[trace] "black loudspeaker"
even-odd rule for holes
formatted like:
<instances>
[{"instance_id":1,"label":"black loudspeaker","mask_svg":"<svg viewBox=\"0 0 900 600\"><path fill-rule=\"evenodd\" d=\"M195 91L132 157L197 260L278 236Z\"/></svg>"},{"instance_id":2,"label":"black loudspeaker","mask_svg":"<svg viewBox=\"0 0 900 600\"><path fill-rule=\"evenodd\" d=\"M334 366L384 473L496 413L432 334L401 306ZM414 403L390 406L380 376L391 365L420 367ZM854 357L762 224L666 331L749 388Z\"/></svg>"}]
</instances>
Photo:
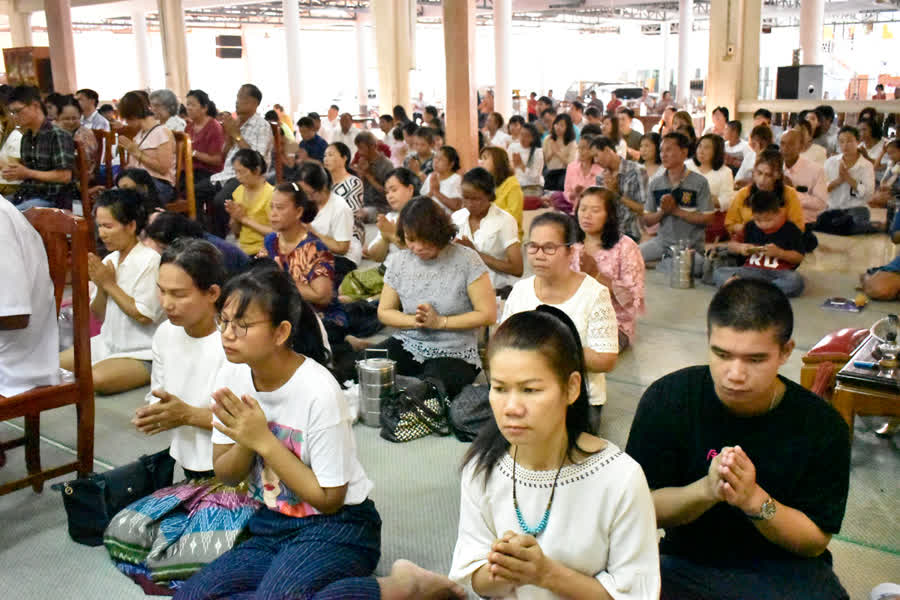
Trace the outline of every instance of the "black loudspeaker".
<instances>
[{"instance_id":1,"label":"black loudspeaker","mask_svg":"<svg viewBox=\"0 0 900 600\"><path fill-rule=\"evenodd\" d=\"M223 59L236 58L242 58L242 48L238 47L233 48L231 47L217 47L216 50L216 56Z\"/></svg>"},{"instance_id":2,"label":"black loudspeaker","mask_svg":"<svg viewBox=\"0 0 900 600\"><path fill-rule=\"evenodd\" d=\"M242 47L242 36L238 35L216 35L216 45L224 47Z\"/></svg>"},{"instance_id":3,"label":"black loudspeaker","mask_svg":"<svg viewBox=\"0 0 900 600\"><path fill-rule=\"evenodd\" d=\"M823 99L823 65L802 65L795 66L778 67L776 85L776 99Z\"/></svg>"}]
</instances>

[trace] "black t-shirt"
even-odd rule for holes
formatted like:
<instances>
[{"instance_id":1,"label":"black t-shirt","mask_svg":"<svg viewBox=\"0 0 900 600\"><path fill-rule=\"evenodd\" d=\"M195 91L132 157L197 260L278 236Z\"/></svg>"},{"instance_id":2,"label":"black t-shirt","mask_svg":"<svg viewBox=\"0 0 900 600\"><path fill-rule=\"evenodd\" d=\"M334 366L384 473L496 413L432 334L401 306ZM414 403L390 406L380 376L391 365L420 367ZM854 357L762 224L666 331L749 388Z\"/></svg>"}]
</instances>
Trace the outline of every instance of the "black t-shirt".
<instances>
[{"instance_id":1,"label":"black t-shirt","mask_svg":"<svg viewBox=\"0 0 900 600\"><path fill-rule=\"evenodd\" d=\"M792 221L786 221L776 232L766 233L757 226L752 220L746 224L744 231L744 242L750 244L761 246L772 243L783 250L794 251L805 254L804 234ZM787 270L794 269L798 266L776 258L767 257L762 253L756 253L748 257L745 266L771 270Z\"/></svg>"},{"instance_id":2,"label":"black t-shirt","mask_svg":"<svg viewBox=\"0 0 900 600\"><path fill-rule=\"evenodd\" d=\"M708 365L680 370L657 380L644 393L633 422L626 450L642 467L651 489L686 486L705 476L716 453L726 446L740 445L756 467L758 484L778 502L803 512L827 534L838 533L844 515L849 484L850 441L846 424L835 410L823 400L795 383L781 377L787 389L780 403L770 412L756 417L737 417L717 397ZM660 548L661 553L681 556L705 563L726 563L755 558L797 557L766 539L739 509L722 501L692 523L667 529Z\"/></svg>"}]
</instances>

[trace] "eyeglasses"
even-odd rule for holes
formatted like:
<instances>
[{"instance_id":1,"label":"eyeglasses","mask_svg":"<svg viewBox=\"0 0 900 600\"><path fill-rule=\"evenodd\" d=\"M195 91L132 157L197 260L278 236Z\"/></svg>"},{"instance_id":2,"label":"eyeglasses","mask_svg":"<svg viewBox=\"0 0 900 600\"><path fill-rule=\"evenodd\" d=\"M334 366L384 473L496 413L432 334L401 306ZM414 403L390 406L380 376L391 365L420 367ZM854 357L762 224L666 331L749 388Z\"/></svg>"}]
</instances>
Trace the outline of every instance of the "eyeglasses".
<instances>
[{"instance_id":1,"label":"eyeglasses","mask_svg":"<svg viewBox=\"0 0 900 600\"><path fill-rule=\"evenodd\" d=\"M528 254L537 254L538 250L542 250L545 255L550 256L554 255L559 248L572 246L569 244L564 244L548 243L540 245L533 242L529 242L524 246Z\"/></svg>"},{"instance_id":2,"label":"eyeglasses","mask_svg":"<svg viewBox=\"0 0 900 600\"><path fill-rule=\"evenodd\" d=\"M225 333L230 325L234 336L237 338L244 338L247 334L248 330L251 326L267 322L266 320L261 320L254 322L239 322L232 320L225 320L219 314L214 317L215 324L218 330L221 334Z\"/></svg>"}]
</instances>

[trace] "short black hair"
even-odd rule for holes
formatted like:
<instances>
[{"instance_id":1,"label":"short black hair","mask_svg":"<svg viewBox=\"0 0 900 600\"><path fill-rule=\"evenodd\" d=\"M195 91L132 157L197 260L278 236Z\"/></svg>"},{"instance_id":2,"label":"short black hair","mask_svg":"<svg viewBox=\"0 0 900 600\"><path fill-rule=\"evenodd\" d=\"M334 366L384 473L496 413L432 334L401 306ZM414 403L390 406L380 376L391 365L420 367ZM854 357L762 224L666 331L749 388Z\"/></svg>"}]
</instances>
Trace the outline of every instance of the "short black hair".
<instances>
[{"instance_id":1,"label":"short black hair","mask_svg":"<svg viewBox=\"0 0 900 600\"><path fill-rule=\"evenodd\" d=\"M584 112L584 116L592 118L599 118L601 115L601 111L598 107L594 106L589 106Z\"/></svg>"},{"instance_id":2,"label":"short black hair","mask_svg":"<svg viewBox=\"0 0 900 600\"><path fill-rule=\"evenodd\" d=\"M437 151L444 154L450 164L450 169L452 173L456 173L461 167L461 160L458 151L453 147L448 145L444 145Z\"/></svg>"},{"instance_id":3,"label":"short black hair","mask_svg":"<svg viewBox=\"0 0 900 600\"><path fill-rule=\"evenodd\" d=\"M537 102L539 102L550 105L552 106L553 102L552 101L549 97L545 96L542 96L538 98Z\"/></svg>"},{"instance_id":4,"label":"short black hair","mask_svg":"<svg viewBox=\"0 0 900 600\"><path fill-rule=\"evenodd\" d=\"M722 286L712 299L707 312L708 337L713 327L727 327L740 331L751 331L762 332L774 327L776 339L782 347L790 341L793 328L793 315L790 303L786 295L771 282L741 277Z\"/></svg>"},{"instance_id":5,"label":"short black hair","mask_svg":"<svg viewBox=\"0 0 900 600\"><path fill-rule=\"evenodd\" d=\"M397 237L404 246L409 238L432 244L438 248L443 249L452 242L458 232L457 228L452 222L448 213L429 197L417 196L409 201L400 212L397 223Z\"/></svg>"},{"instance_id":6,"label":"short black hair","mask_svg":"<svg viewBox=\"0 0 900 600\"><path fill-rule=\"evenodd\" d=\"M584 106L581 102L576 100L571 103L571 107L579 111L583 111L584 110Z\"/></svg>"},{"instance_id":7,"label":"short black hair","mask_svg":"<svg viewBox=\"0 0 900 600\"><path fill-rule=\"evenodd\" d=\"M95 104L99 103L99 94L95 90L88 88L84 88L77 91L75 95L83 95L92 100Z\"/></svg>"},{"instance_id":8,"label":"short black hair","mask_svg":"<svg viewBox=\"0 0 900 600\"><path fill-rule=\"evenodd\" d=\"M729 117L730 113L728 108L724 106L717 106L712 112L713 115L717 112L721 113L724 117L727 123L729 121Z\"/></svg>"},{"instance_id":9,"label":"short black hair","mask_svg":"<svg viewBox=\"0 0 900 600\"><path fill-rule=\"evenodd\" d=\"M829 105L821 105L815 108L817 115L821 115L824 119L829 121L833 121L835 117L835 112L833 108Z\"/></svg>"},{"instance_id":10,"label":"short black hair","mask_svg":"<svg viewBox=\"0 0 900 600\"><path fill-rule=\"evenodd\" d=\"M227 274L222 253L211 243L202 239L181 238L174 240L163 252L160 259L160 266L171 263L186 272L192 279L196 287L201 290L208 290L214 285L222 287L226 282Z\"/></svg>"},{"instance_id":11,"label":"short black hair","mask_svg":"<svg viewBox=\"0 0 900 600\"><path fill-rule=\"evenodd\" d=\"M297 121L298 128L305 128L314 129L315 126L312 118L308 116L302 117Z\"/></svg>"},{"instance_id":12,"label":"short black hair","mask_svg":"<svg viewBox=\"0 0 900 600\"><path fill-rule=\"evenodd\" d=\"M741 121L737 120L731 120L726 123L726 127L730 127L730 128L734 129L739 137L742 133L742 125Z\"/></svg>"},{"instance_id":13,"label":"short black hair","mask_svg":"<svg viewBox=\"0 0 900 600\"><path fill-rule=\"evenodd\" d=\"M600 135L593 138L590 145L591 149L596 149L602 151L609 149L613 150L615 153L616 145L608 136Z\"/></svg>"},{"instance_id":14,"label":"short black hair","mask_svg":"<svg viewBox=\"0 0 900 600\"><path fill-rule=\"evenodd\" d=\"M383 114L379 116L379 120L384 120L390 123L393 123L394 119L392 115L388 114Z\"/></svg>"},{"instance_id":15,"label":"short black hair","mask_svg":"<svg viewBox=\"0 0 900 600\"><path fill-rule=\"evenodd\" d=\"M763 148L773 143L774 139L772 130L767 125L757 125L750 131L750 139L756 138L764 142Z\"/></svg>"},{"instance_id":16,"label":"short black hair","mask_svg":"<svg viewBox=\"0 0 900 600\"><path fill-rule=\"evenodd\" d=\"M42 101L39 89L34 86L19 85L12 89L8 100L8 104L15 102L19 102L27 106L34 102L38 102L41 106L42 110L46 112Z\"/></svg>"},{"instance_id":17,"label":"short black hair","mask_svg":"<svg viewBox=\"0 0 900 600\"><path fill-rule=\"evenodd\" d=\"M595 124L591 124L589 123L581 128L581 137L590 136L598 136L603 135L602 126Z\"/></svg>"},{"instance_id":18,"label":"short black hair","mask_svg":"<svg viewBox=\"0 0 900 600\"><path fill-rule=\"evenodd\" d=\"M251 171L257 171L264 176L267 171L267 165L264 157L257 151L249 147L244 149L239 149L232 158L231 161L233 164L236 160L244 167Z\"/></svg>"},{"instance_id":19,"label":"short black hair","mask_svg":"<svg viewBox=\"0 0 900 600\"><path fill-rule=\"evenodd\" d=\"M339 106L335 104L331 104L333 105L330 105L329 109L333 109L339 112L340 112Z\"/></svg>"},{"instance_id":20,"label":"short black hair","mask_svg":"<svg viewBox=\"0 0 900 600\"><path fill-rule=\"evenodd\" d=\"M549 114L554 116L556 115L556 111L551 107L546 109L542 111L540 116L543 118L545 116Z\"/></svg>"},{"instance_id":21,"label":"short black hair","mask_svg":"<svg viewBox=\"0 0 900 600\"><path fill-rule=\"evenodd\" d=\"M145 229L147 237L163 245L168 246L180 238L203 239L204 235L204 230L201 224L183 214L167 211L158 214Z\"/></svg>"},{"instance_id":22,"label":"short black hair","mask_svg":"<svg viewBox=\"0 0 900 600\"><path fill-rule=\"evenodd\" d=\"M621 106L616 110L620 114L625 114L629 116L629 118L633 119L635 115L634 111L630 108L626 106Z\"/></svg>"},{"instance_id":23,"label":"short black hair","mask_svg":"<svg viewBox=\"0 0 900 600\"><path fill-rule=\"evenodd\" d=\"M98 108L98 112L102 114L108 112L115 112L115 108L110 104L109 103L105 103Z\"/></svg>"},{"instance_id":24,"label":"short black hair","mask_svg":"<svg viewBox=\"0 0 900 600\"><path fill-rule=\"evenodd\" d=\"M415 131L415 135L425 140L429 145L433 144L434 140L434 130L429 127L421 126Z\"/></svg>"},{"instance_id":25,"label":"short black hair","mask_svg":"<svg viewBox=\"0 0 900 600\"><path fill-rule=\"evenodd\" d=\"M262 97L262 93L259 88L255 85L251 83L246 83L240 87L249 95L255 99L259 103L261 103Z\"/></svg>"},{"instance_id":26,"label":"short black hair","mask_svg":"<svg viewBox=\"0 0 900 600\"><path fill-rule=\"evenodd\" d=\"M671 140L675 141L680 148L689 152L690 152L691 148L691 142L689 138L684 134L676 131L666 134L663 138L661 142L665 140Z\"/></svg>"},{"instance_id":27,"label":"short black hair","mask_svg":"<svg viewBox=\"0 0 900 600\"><path fill-rule=\"evenodd\" d=\"M845 125L839 131L839 135L845 133L849 133L855 137L858 141L860 139L860 135L859 131L856 127Z\"/></svg>"},{"instance_id":28,"label":"short black hair","mask_svg":"<svg viewBox=\"0 0 900 600\"><path fill-rule=\"evenodd\" d=\"M783 197L773 191L756 190L751 196L749 202L752 214L762 214L776 212L781 209L784 205Z\"/></svg>"},{"instance_id":29,"label":"short black hair","mask_svg":"<svg viewBox=\"0 0 900 600\"><path fill-rule=\"evenodd\" d=\"M405 134L412 136L416 135L417 131L418 131L419 127L415 122L410 121L403 126L403 130Z\"/></svg>"},{"instance_id":30,"label":"short black hair","mask_svg":"<svg viewBox=\"0 0 900 600\"><path fill-rule=\"evenodd\" d=\"M769 109L761 108L755 111L753 115L754 119L758 117L762 117L771 122L772 118L772 113Z\"/></svg>"},{"instance_id":31,"label":"short black hair","mask_svg":"<svg viewBox=\"0 0 900 600\"><path fill-rule=\"evenodd\" d=\"M462 178L462 185L471 185L489 197L493 202L495 199L495 183L492 174L482 167L475 167L465 173Z\"/></svg>"}]
</instances>

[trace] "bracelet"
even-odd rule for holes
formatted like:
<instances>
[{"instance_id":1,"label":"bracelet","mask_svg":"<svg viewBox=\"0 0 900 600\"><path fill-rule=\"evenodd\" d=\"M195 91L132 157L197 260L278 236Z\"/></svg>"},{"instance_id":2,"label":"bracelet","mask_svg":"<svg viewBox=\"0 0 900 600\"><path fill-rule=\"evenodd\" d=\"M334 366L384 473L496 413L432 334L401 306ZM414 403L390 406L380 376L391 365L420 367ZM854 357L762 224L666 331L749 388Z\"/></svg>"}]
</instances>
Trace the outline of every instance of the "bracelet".
<instances>
[{"instance_id":1,"label":"bracelet","mask_svg":"<svg viewBox=\"0 0 900 600\"><path fill-rule=\"evenodd\" d=\"M447 325L449 320L449 316L445 316L444 318L444 322L441 328L442 329L447 329Z\"/></svg>"}]
</instances>

